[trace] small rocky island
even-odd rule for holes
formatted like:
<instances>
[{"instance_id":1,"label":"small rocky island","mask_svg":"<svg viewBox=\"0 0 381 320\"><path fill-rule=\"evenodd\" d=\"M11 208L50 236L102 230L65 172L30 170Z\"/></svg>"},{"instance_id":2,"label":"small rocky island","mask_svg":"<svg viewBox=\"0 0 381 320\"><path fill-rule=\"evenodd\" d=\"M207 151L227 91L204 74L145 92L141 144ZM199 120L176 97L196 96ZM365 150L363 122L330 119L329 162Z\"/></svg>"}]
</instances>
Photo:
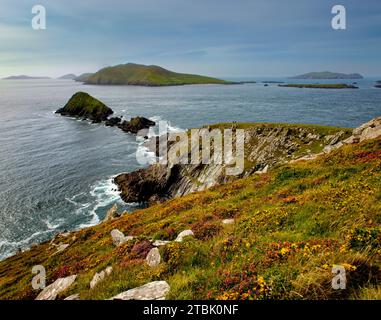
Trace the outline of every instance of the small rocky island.
<instances>
[{"instance_id":1,"label":"small rocky island","mask_svg":"<svg viewBox=\"0 0 381 320\"><path fill-rule=\"evenodd\" d=\"M113 110L97 99L84 92L77 92L71 97L64 107L57 110L56 113L66 116L80 117L80 118L92 120L93 122L98 123L107 120L108 116L113 115Z\"/></svg>"},{"instance_id":2,"label":"small rocky island","mask_svg":"<svg viewBox=\"0 0 381 320\"><path fill-rule=\"evenodd\" d=\"M298 88L320 89L358 89L358 87L353 85L343 84L284 84L280 84L279 87Z\"/></svg>"},{"instance_id":3,"label":"small rocky island","mask_svg":"<svg viewBox=\"0 0 381 320\"><path fill-rule=\"evenodd\" d=\"M108 117L114 113L114 111L99 100L84 92L76 92L69 100L64 107L57 110L56 113L65 116L75 117L90 120L94 123L99 123L104 122L105 125L111 127L116 126L125 132L137 134L139 130L146 129L156 124L155 122L143 117L137 117L133 118L129 121L122 121L122 117Z\"/></svg>"}]
</instances>

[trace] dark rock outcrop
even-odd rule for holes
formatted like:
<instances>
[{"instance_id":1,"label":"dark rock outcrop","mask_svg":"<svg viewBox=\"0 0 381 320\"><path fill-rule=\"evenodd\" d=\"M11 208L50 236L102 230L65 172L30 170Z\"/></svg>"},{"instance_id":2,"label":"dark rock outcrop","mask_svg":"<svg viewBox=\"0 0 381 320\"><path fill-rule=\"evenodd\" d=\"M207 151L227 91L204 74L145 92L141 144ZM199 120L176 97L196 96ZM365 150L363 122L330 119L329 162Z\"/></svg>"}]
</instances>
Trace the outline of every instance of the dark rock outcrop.
<instances>
[{"instance_id":1,"label":"dark rock outcrop","mask_svg":"<svg viewBox=\"0 0 381 320\"><path fill-rule=\"evenodd\" d=\"M124 121L118 125L119 128L125 132L128 132L136 134L139 131L143 129L147 129L152 126L155 126L155 122L143 117L130 118L132 119L129 121Z\"/></svg>"},{"instance_id":2,"label":"dark rock outcrop","mask_svg":"<svg viewBox=\"0 0 381 320\"><path fill-rule=\"evenodd\" d=\"M110 118L105 121L105 125L111 127L116 126L121 123L122 119L121 117L113 117L111 118Z\"/></svg>"},{"instance_id":3,"label":"dark rock outcrop","mask_svg":"<svg viewBox=\"0 0 381 320\"><path fill-rule=\"evenodd\" d=\"M72 96L63 108L57 110L56 113L60 114L64 116L71 116L78 117L91 120L96 123L98 122L105 121L109 115L113 114L113 111L103 103L95 98L84 92L77 92Z\"/></svg>"}]
</instances>

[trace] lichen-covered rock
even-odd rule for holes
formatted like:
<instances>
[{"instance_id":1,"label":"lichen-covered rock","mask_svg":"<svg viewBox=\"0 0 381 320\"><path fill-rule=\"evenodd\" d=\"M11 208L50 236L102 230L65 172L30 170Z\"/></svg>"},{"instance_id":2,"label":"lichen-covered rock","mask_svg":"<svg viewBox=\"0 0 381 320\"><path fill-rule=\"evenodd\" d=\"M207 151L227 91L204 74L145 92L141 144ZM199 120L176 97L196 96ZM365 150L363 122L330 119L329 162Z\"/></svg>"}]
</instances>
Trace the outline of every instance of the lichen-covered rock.
<instances>
[{"instance_id":1,"label":"lichen-covered rock","mask_svg":"<svg viewBox=\"0 0 381 320\"><path fill-rule=\"evenodd\" d=\"M115 246L119 246L127 242L128 241L132 240L134 238L131 236L125 236L122 232L117 229L115 229L111 231L111 235L113 242Z\"/></svg>"},{"instance_id":2,"label":"lichen-covered rock","mask_svg":"<svg viewBox=\"0 0 381 320\"><path fill-rule=\"evenodd\" d=\"M75 281L77 277L77 275L73 275L65 278L60 278L56 280L56 281L45 288L43 289L37 297L36 300L55 300L58 294L68 289Z\"/></svg>"},{"instance_id":3,"label":"lichen-covered rock","mask_svg":"<svg viewBox=\"0 0 381 320\"><path fill-rule=\"evenodd\" d=\"M224 219L223 221L222 219L222 224L227 225L234 224L235 220L234 222L234 219Z\"/></svg>"},{"instance_id":4,"label":"lichen-covered rock","mask_svg":"<svg viewBox=\"0 0 381 320\"><path fill-rule=\"evenodd\" d=\"M181 242L183 241L185 237L190 236L194 237L194 234L192 230L186 230L182 231L182 232L178 234L177 238L174 240L177 242Z\"/></svg>"},{"instance_id":5,"label":"lichen-covered rock","mask_svg":"<svg viewBox=\"0 0 381 320\"><path fill-rule=\"evenodd\" d=\"M172 241L160 240L156 240L153 242L153 246L157 247L166 245L167 244L171 242Z\"/></svg>"},{"instance_id":6,"label":"lichen-covered rock","mask_svg":"<svg viewBox=\"0 0 381 320\"><path fill-rule=\"evenodd\" d=\"M161 261L161 256L159 250L156 248L154 248L150 250L146 258L146 263L151 267L155 267L159 265Z\"/></svg>"},{"instance_id":7,"label":"lichen-covered rock","mask_svg":"<svg viewBox=\"0 0 381 320\"><path fill-rule=\"evenodd\" d=\"M111 274L113 270L112 266L108 267L104 270L99 273L96 273L93 277L90 283L90 288L92 289L101 281L107 276Z\"/></svg>"},{"instance_id":8,"label":"lichen-covered rock","mask_svg":"<svg viewBox=\"0 0 381 320\"><path fill-rule=\"evenodd\" d=\"M68 116L79 117L91 120L95 122L100 122L106 120L108 116L114 112L103 103L97 99L84 92L77 92L72 96L63 108L57 110L56 113L60 114L64 116Z\"/></svg>"},{"instance_id":9,"label":"lichen-covered rock","mask_svg":"<svg viewBox=\"0 0 381 320\"><path fill-rule=\"evenodd\" d=\"M113 297L111 300L165 300L166 296L170 290L169 284L165 281L156 281L143 285L143 286L128 290Z\"/></svg>"},{"instance_id":10,"label":"lichen-covered rock","mask_svg":"<svg viewBox=\"0 0 381 320\"><path fill-rule=\"evenodd\" d=\"M107 221L112 220L121 216L120 212L119 214L118 212L118 208L117 204L115 204L107 211L106 216L104 220Z\"/></svg>"},{"instance_id":11,"label":"lichen-covered rock","mask_svg":"<svg viewBox=\"0 0 381 320\"><path fill-rule=\"evenodd\" d=\"M74 294L72 295L71 295L65 298L64 300L80 300L80 298L79 294Z\"/></svg>"}]
</instances>

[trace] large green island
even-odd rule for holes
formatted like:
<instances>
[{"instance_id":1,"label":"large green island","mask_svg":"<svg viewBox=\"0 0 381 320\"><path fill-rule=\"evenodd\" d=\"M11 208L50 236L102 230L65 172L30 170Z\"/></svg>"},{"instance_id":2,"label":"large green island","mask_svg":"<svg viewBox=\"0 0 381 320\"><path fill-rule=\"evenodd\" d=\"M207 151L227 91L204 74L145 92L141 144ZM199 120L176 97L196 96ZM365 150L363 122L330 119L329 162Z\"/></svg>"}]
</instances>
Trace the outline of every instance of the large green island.
<instances>
[{"instance_id":1,"label":"large green island","mask_svg":"<svg viewBox=\"0 0 381 320\"><path fill-rule=\"evenodd\" d=\"M171 86L178 85L201 84L233 84L233 82L222 80L215 78L191 74L187 74L174 72L155 65L145 65L129 63L125 64L114 66L104 68L95 73L90 75L83 80L85 84L106 85L129 85L152 86Z\"/></svg>"}]
</instances>

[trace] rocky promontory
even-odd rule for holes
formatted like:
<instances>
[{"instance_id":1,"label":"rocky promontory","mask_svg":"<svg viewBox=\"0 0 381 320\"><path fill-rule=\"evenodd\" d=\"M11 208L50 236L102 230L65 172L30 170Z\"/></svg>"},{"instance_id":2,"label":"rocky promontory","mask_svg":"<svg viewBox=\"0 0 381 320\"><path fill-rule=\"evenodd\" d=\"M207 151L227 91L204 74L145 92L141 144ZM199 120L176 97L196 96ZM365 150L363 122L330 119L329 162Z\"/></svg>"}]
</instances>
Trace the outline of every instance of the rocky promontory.
<instances>
[{"instance_id":1,"label":"rocky promontory","mask_svg":"<svg viewBox=\"0 0 381 320\"><path fill-rule=\"evenodd\" d=\"M64 107L57 110L56 113L66 116L80 117L80 118L92 120L94 122L99 122L107 120L108 116L113 115L113 110L105 105L104 103L84 92L77 92L71 97Z\"/></svg>"},{"instance_id":2,"label":"rocky promontory","mask_svg":"<svg viewBox=\"0 0 381 320\"><path fill-rule=\"evenodd\" d=\"M157 163L133 172L120 174L114 180L121 192L122 199L126 202L139 202L156 203L198 191L202 191L214 186L230 182L254 173L266 173L269 168L303 157L307 157L323 151L325 147L334 145L351 135L352 130L342 128L300 125L272 124L222 124L210 126L210 130L216 128L222 129L239 128L245 129L244 145L245 149L244 170L240 175L234 176L225 175L225 169L230 165L222 164L172 164L169 160L167 165ZM146 147L158 155L157 144L147 139ZM188 156L191 154L192 150L190 150ZM170 151L168 157L170 158Z\"/></svg>"}]
</instances>

